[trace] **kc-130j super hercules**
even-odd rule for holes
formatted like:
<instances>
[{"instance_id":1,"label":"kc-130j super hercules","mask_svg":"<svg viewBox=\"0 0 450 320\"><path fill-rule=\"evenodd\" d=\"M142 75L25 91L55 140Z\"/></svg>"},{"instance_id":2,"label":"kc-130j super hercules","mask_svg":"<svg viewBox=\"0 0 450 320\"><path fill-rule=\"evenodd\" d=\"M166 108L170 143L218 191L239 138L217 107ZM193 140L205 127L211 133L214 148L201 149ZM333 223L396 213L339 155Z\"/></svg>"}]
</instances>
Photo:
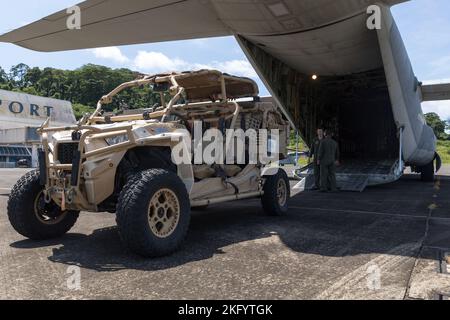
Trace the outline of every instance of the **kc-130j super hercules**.
<instances>
[{"instance_id":1,"label":"kc-130j super hercules","mask_svg":"<svg viewBox=\"0 0 450 320\"><path fill-rule=\"evenodd\" d=\"M392 182L400 178L407 165L420 172L424 181L433 181L435 172L440 166L440 159L436 151L436 137L425 121L421 106L422 101L450 99L450 85L423 86L415 76L400 34L390 11L390 6L406 1L398 0L373 1L369 0L170 0L89 0L80 4L81 12L81 29L67 29L68 14L65 10L2 36L0 40L38 51L56 51L231 35L235 37L251 63L265 83L286 119L297 128L305 141L310 142L318 125L333 129L340 146L342 162L338 174L342 189L361 190L370 185ZM106 197L94 185L99 182L88 174L96 174L100 180L108 177L96 171L94 160L81 157L105 152L105 148L91 151L78 149L80 158L71 164L47 163L57 155L42 154L41 169L48 174L70 169L75 172L68 183L74 186L66 189L63 177L63 187L51 188L51 181L58 183L58 177L45 176L45 200L40 211L48 224L42 227L35 238L43 238L61 216L52 216L59 208L46 208L55 201L62 209L99 211ZM163 189L161 199L156 197L154 203L157 216L144 229L135 215L123 215L127 208L123 203L133 203L135 195L128 193L119 199L118 220L123 238L134 251L146 255L157 255L171 252L179 243L187 223L180 224L180 216L168 213L183 211L174 192ZM284 175L274 183L264 183L264 179L259 179L258 195L266 198L273 195L273 201L266 201L266 210L270 204L282 203L284 212L289 193ZM248 84L248 80L217 74L213 86L209 85L227 104L227 79L233 83ZM368 28L368 7L376 4L380 14L377 28ZM204 71L199 73L164 75L169 79L203 76ZM16 219L18 201L10 201L10 219ZM80 127L84 133L98 135L100 129ZM163 172L158 171L142 178L149 180L158 178ZM73 219L54 232L60 233L73 225ZM76 129L71 140L90 139L84 134L78 138ZM130 125L126 134L133 138L135 128ZM303 181L308 188L308 171L297 174L306 177ZM109 138L110 131L102 124L102 134ZM235 97L245 96L258 90L250 89ZM279 115L275 125L286 125ZM22 234L36 234L35 230L22 230ZM38 179L33 173L25 182ZM88 123L98 125L93 115ZM20 220L16 225L20 229L26 228ZM236 194L229 197L237 199L241 195L238 189ZM57 143L59 135L55 134L51 143ZM13 193L26 186L19 183ZM80 178L87 182L84 187L80 187ZM198 205L208 204L210 200L201 200ZM152 217L152 198L148 215ZM101 193L86 192L85 187ZM229 92L239 91L240 84ZM34 209L40 207L40 200L35 203ZM163 206L166 202L171 203L168 209ZM50 131L42 127L41 133ZM226 200L219 197L216 202ZM45 135L44 142L50 139Z\"/></svg>"},{"instance_id":2,"label":"kc-130j super hercules","mask_svg":"<svg viewBox=\"0 0 450 320\"><path fill-rule=\"evenodd\" d=\"M316 126L327 126L336 133L342 155L341 178L354 177L350 184L362 186L395 181L402 175L406 165L421 173L424 180L433 180L435 170L441 165L436 150L436 140L431 128L426 125L421 107L421 101L450 99L450 85L422 86L415 76L400 34L389 7L407 1L399 0L242 0L238 1L218 0L89 0L81 3L81 29L68 31L67 24L68 12L64 10L2 36L0 40L38 51L55 51L233 35L285 114L307 142L312 141ZM381 9L381 24L379 29L370 30L367 26L368 7L375 4ZM312 81L312 75L318 75L317 81Z\"/></svg>"}]
</instances>

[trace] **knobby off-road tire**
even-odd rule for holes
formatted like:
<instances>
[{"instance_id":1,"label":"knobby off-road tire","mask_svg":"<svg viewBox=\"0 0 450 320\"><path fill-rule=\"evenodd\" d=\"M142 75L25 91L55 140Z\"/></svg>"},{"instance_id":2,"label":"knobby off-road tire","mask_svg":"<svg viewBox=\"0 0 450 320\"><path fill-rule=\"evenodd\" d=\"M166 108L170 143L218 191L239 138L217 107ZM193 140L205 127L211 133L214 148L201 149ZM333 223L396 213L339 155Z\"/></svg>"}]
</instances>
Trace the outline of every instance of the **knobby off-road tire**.
<instances>
[{"instance_id":1,"label":"knobby off-road tire","mask_svg":"<svg viewBox=\"0 0 450 320\"><path fill-rule=\"evenodd\" d=\"M261 199L263 208L266 214L273 216L280 216L286 214L288 211L288 204L290 197L290 183L287 175L284 170L279 169L277 174L265 177L266 179L263 190L264 190L264 194Z\"/></svg>"},{"instance_id":2,"label":"knobby off-road tire","mask_svg":"<svg viewBox=\"0 0 450 320\"><path fill-rule=\"evenodd\" d=\"M186 236L189 227L191 211L189 197L185 186L181 179L174 173L161 169L151 169L137 173L124 187L119 197L116 220L121 238L125 245L133 252L144 257L156 257L168 255L174 252L179 248Z\"/></svg>"},{"instance_id":3,"label":"knobby off-road tire","mask_svg":"<svg viewBox=\"0 0 450 320\"><path fill-rule=\"evenodd\" d=\"M31 171L23 176L16 184L12 190L8 201L7 212L10 223L17 232L26 237L33 240L45 240L59 237L67 233L75 224L79 216L79 211L62 211L60 207L52 201L48 205L44 199L43 188L40 184L39 177L39 171Z\"/></svg>"}]
</instances>

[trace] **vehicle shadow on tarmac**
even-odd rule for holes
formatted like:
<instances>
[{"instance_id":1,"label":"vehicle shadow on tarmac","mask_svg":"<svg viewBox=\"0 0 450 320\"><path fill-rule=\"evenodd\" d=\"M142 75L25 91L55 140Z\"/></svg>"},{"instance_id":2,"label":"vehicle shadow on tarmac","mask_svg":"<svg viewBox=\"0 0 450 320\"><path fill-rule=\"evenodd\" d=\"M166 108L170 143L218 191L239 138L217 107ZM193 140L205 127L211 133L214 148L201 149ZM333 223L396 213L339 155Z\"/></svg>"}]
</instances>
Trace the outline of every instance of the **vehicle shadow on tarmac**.
<instances>
[{"instance_id":1,"label":"vehicle shadow on tarmac","mask_svg":"<svg viewBox=\"0 0 450 320\"><path fill-rule=\"evenodd\" d=\"M135 255L127 250L122 243L116 226L98 229L89 235L74 233L70 233L59 239L41 241L21 240L10 245L15 248L27 249L60 246L52 249L52 254L49 258L50 261L83 267L100 271L116 271L124 269L134 269L150 271L168 269L182 265L190 262L208 259L217 254L226 254L222 249L230 245L260 238L267 238L273 235L263 228L264 222L267 218L258 213L255 209L240 213L224 212L217 212L217 208L193 214L189 233L184 243L178 252L166 257L146 259Z\"/></svg>"},{"instance_id":2,"label":"vehicle shadow on tarmac","mask_svg":"<svg viewBox=\"0 0 450 320\"><path fill-rule=\"evenodd\" d=\"M88 235L72 233L58 240L36 242L25 240L10 244L15 248L37 248L53 246L61 246L52 250L51 261L105 272L132 269L152 271L168 269L192 262L208 259L216 255L228 254L232 246L259 239L268 239L265 245L255 245L253 254L263 257L268 253L264 250L280 250L279 244L296 253L335 257L352 256L369 253L417 257L422 244L450 249L450 229L449 224L450 213L446 213L449 207L448 196L440 195L445 203L438 203L438 207L444 206L441 211L436 211L441 219L428 223L428 235L423 243L429 212L429 202L433 197L433 185L425 185L412 179L405 178L395 184L372 188L361 194L350 193L324 194L313 192L304 193L293 198L290 212L284 217L268 217L263 214L258 200L251 200L215 206L203 212L194 212L188 237L178 252L168 257L145 259L129 253L122 244L116 227L111 227L99 229ZM450 194L449 182L441 183L441 193ZM249 250L236 247L233 254L242 254L244 260ZM435 253L430 253L429 259L437 259ZM366 215L363 211L370 211Z\"/></svg>"}]
</instances>

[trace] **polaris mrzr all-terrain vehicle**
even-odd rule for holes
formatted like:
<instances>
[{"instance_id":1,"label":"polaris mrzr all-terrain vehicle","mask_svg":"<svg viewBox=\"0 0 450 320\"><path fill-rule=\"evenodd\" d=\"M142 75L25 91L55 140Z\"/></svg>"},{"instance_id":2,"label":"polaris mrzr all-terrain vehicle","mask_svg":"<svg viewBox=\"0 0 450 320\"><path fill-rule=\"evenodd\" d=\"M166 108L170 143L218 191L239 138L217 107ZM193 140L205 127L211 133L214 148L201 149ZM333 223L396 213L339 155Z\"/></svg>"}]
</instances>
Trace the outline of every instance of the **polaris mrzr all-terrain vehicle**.
<instances>
[{"instance_id":1,"label":"polaris mrzr all-terrain vehicle","mask_svg":"<svg viewBox=\"0 0 450 320\"><path fill-rule=\"evenodd\" d=\"M146 257L160 256L172 253L180 246L188 230L191 208L203 208L211 204L249 198L261 198L264 211L272 215L280 215L286 212L290 195L289 181L285 172L280 169L265 175L266 164L248 162L249 154L248 138L244 144L247 151L244 164L195 164L191 163L175 164L172 157L173 149L180 140L180 134L193 135L194 123L201 122L204 128L214 128L225 134L228 129L278 130L279 138L277 159L283 159L287 154L287 144L290 127L289 123L272 102L258 97L257 83L249 79L231 76L217 71L202 70L194 72L172 73L149 76L121 85L100 100L95 112L82 118L77 125L70 127L50 127L48 119L38 131L42 137L42 149L39 153L39 169L28 173L17 182L12 191L8 204L8 215L11 223L17 232L31 239L41 240L62 236L74 226L80 211L116 213L116 219L121 239L131 251ZM154 93L160 93L160 104L138 112L107 115L104 110L121 91L140 86L150 86Z\"/></svg>"}]
</instances>

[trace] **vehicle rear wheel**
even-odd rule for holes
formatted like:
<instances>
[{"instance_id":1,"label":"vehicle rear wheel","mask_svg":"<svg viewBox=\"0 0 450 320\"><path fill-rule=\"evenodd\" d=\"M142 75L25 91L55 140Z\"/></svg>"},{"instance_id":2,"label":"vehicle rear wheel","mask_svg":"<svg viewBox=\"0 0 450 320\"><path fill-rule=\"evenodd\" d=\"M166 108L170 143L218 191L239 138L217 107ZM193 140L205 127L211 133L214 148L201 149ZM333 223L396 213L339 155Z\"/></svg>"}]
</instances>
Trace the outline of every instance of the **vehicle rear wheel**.
<instances>
[{"instance_id":1,"label":"vehicle rear wheel","mask_svg":"<svg viewBox=\"0 0 450 320\"><path fill-rule=\"evenodd\" d=\"M117 210L117 223L122 240L131 251L145 257L157 257L167 255L176 251L183 241L187 233L190 221L190 215L191 211L189 197L185 185L176 174L162 169L151 169L137 173L123 189L120 195Z\"/></svg>"},{"instance_id":2,"label":"vehicle rear wheel","mask_svg":"<svg viewBox=\"0 0 450 320\"><path fill-rule=\"evenodd\" d=\"M435 170L434 161L433 161L428 164L420 168L421 176L421 180L425 182L434 182L435 178Z\"/></svg>"},{"instance_id":3,"label":"vehicle rear wheel","mask_svg":"<svg viewBox=\"0 0 450 320\"><path fill-rule=\"evenodd\" d=\"M8 202L7 212L10 223L17 232L30 239L37 240L45 240L60 237L69 231L75 224L79 216L79 211L62 211L60 207L54 202L46 203L43 190L39 180L39 171L32 171L21 177L12 190Z\"/></svg>"},{"instance_id":4,"label":"vehicle rear wheel","mask_svg":"<svg viewBox=\"0 0 450 320\"><path fill-rule=\"evenodd\" d=\"M262 205L265 212L269 215L276 216L280 216L286 214L288 210L288 204L290 197L290 185L289 180L285 171L280 169L277 174L266 177L266 181L264 185L264 194L262 197Z\"/></svg>"}]
</instances>

